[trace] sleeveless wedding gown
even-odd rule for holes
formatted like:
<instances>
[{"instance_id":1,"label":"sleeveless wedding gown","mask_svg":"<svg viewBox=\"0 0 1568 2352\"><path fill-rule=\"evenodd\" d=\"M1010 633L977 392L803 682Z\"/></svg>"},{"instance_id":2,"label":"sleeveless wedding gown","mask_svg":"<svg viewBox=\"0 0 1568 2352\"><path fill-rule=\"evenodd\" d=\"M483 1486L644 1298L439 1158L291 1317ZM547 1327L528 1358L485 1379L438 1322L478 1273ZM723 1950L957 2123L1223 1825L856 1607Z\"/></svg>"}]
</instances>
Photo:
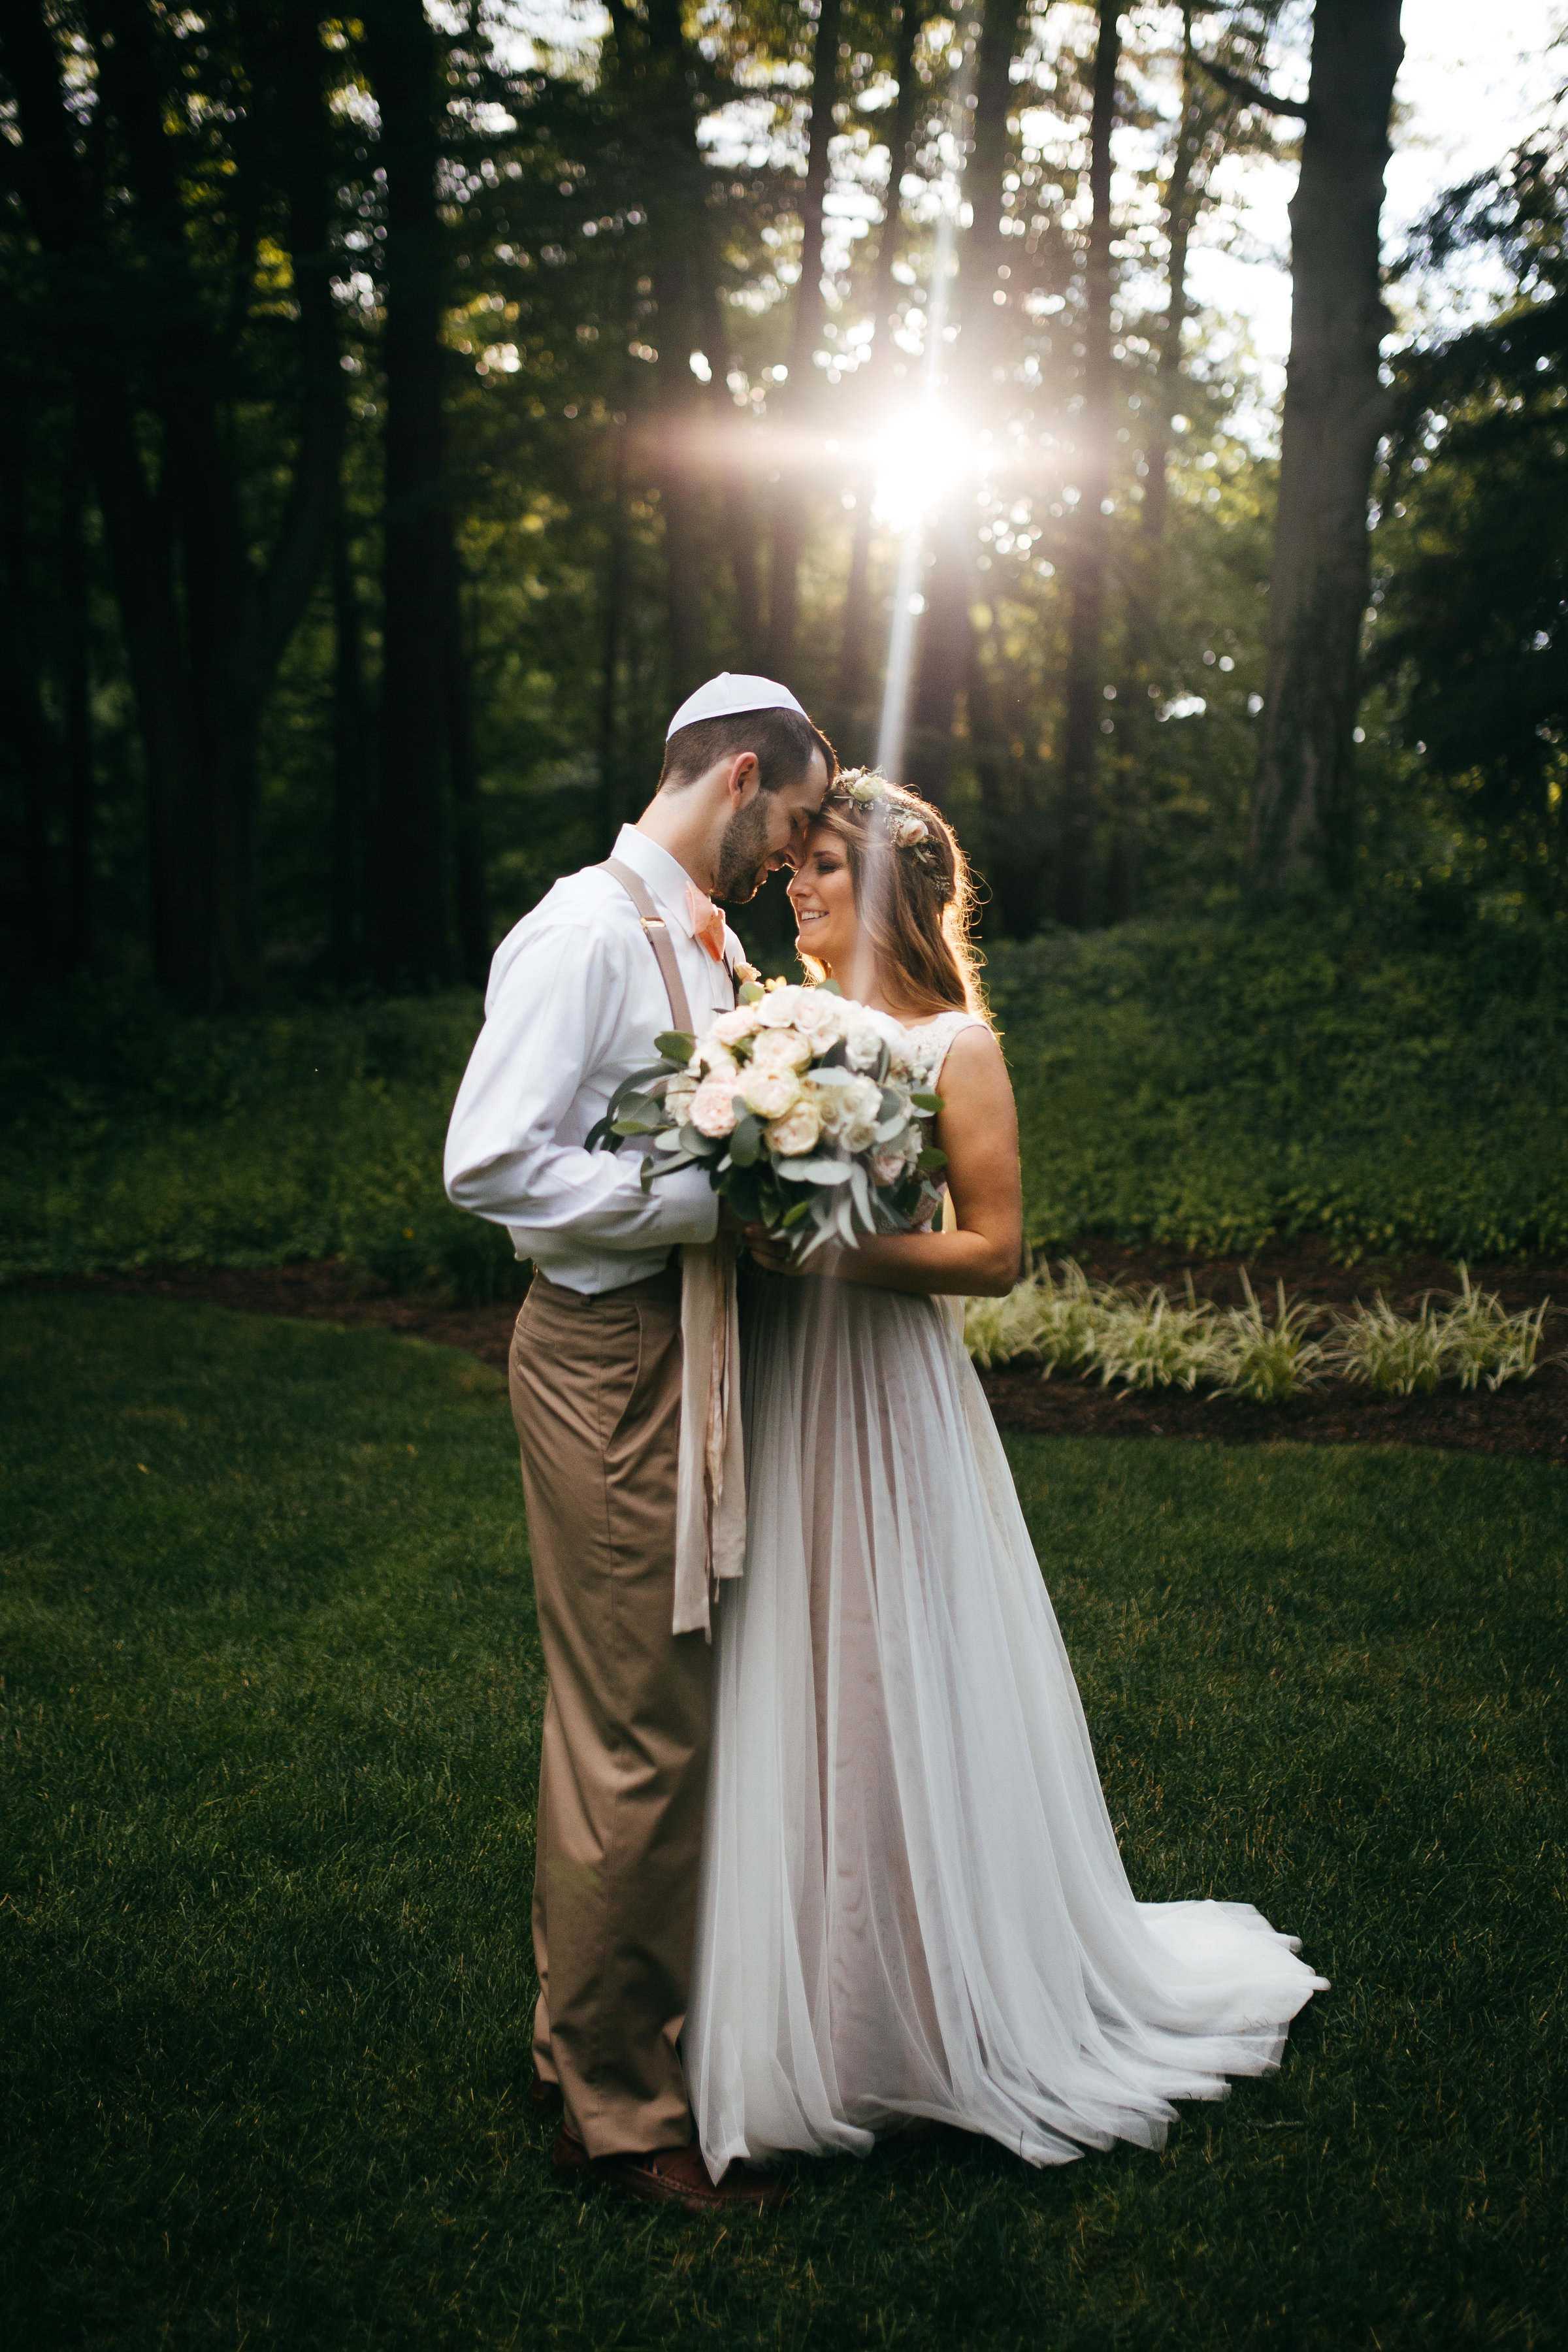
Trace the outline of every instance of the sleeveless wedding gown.
<instances>
[{"instance_id":1,"label":"sleeveless wedding gown","mask_svg":"<svg viewBox=\"0 0 1568 2352\"><path fill-rule=\"evenodd\" d=\"M713 1734L692 1991L681 2048L702 2152L715 2179L732 2160L789 2152L869 2151L875 2135L919 2116L991 2136L1038 2166L1118 2140L1162 2146L1174 2099L1223 2097L1226 2076L1276 2068L1290 2019L1324 1983L1250 1905L1211 1902L1140 1904L1129 1886L1103 1798L1079 1693L983 1391L964 1351L952 1302L805 1276L761 1282L742 1354L749 1539L744 1578L726 1588L717 1622ZM968 1015L956 1013L911 1032L928 1085Z\"/></svg>"}]
</instances>

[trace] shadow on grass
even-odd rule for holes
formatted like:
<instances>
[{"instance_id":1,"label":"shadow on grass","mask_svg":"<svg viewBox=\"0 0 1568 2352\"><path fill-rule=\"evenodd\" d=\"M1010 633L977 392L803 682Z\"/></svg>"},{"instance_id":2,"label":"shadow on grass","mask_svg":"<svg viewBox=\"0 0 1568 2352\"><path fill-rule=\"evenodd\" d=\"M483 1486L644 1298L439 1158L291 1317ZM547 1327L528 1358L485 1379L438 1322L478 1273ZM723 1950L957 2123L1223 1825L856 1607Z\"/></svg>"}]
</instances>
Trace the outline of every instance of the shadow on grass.
<instances>
[{"instance_id":1,"label":"shadow on grass","mask_svg":"<svg viewBox=\"0 0 1568 2352\"><path fill-rule=\"evenodd\" d=\"M0 1300L5 1449L0 1584L0 2300L18 2345L784 2346L1547 2345L1562 2326L1564 1800L1560 1754L1568 1482L1540 1465L1457 1456L1015 1439L1009 1446L1082 1690L1134 1886L1149 1899L1206 1894L1257 1901L1334 1982L1298 2021L1280 2077L1184 2113L1163 2155L1123 2150L1037 2174L994 2146L940 2132L889 2144L868 2164L803 2165L783 2217L724 2226L590 2201L550 2181L546 2133L525 2111L533 1781L542 1697L512 1433L500 1378L466 1356L383 1333L265 1321L167 1303L69 1296Z\"/></svg>"}]
</instances>

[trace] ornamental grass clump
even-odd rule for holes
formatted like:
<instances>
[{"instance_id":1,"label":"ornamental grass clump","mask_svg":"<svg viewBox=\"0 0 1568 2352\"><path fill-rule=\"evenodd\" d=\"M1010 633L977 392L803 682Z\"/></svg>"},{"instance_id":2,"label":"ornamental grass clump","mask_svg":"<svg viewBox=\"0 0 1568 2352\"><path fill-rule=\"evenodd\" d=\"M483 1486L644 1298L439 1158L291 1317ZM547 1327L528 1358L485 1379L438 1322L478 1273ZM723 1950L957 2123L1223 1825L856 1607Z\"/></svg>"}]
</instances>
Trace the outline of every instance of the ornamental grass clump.
<instances>
[{"instance_id":1,"label":"ornamental grass clump","mask_svg":"<svg viewBox=\"0 0 1568 2352\"><path fill-rule=\"evenodd\" d=\"M1328 1352L1331 1362L1346 1379L1390 1394L1430 1393L1445 1370L1443 1325L1424 1297L1419 1314L1412 1318L1399 1316L1378 1292L1372 1308L1358 1300L1349 1317L1338 1318Z\"/></svg>"},{"instance_id":2,"label":"ornamental grass clump","mask_svg":"<svg viewBox=\"0 0 1568 2352\"><path fill-rule=\"evenodd\" d=\"M1275 1316L1272 1324L1254 1293L1245 1267L1240 1271L1247 1306L1227 1310L1219 1337L1226 1369L1215 1393L1237 1395L1257 1402L1281 1402L1321 1377L1320 1370L1327 1352L1323 1345L1308 1337L1311 1310L1300 1304L1288 1305L1283 1280L1277 1282Z\"/></svg>"},{"instance_id":3,"label":"ornamental grass clump","mask_svg":"<svg viewBox=\"0 0 1568 2352\"><path fill-rule=\"evenodd\" d=\"M985 1370L1037 1353L1040 1322L1041 1276L1028 1276L1002 1297L970 1297L964 1304L964 1341L971 1357Z\"/></svg>"},{"instance_id":4,"label":"ornamental grass clump","mask_svg":"<svg viewBox=\"0 0 1568 2352\"><path fill-rule=\"evenodd\" d=\"M1508 1313L1497 1294L1474 1289L1466 1265L1460 1262L1461 1288L1441 1319L1440 1356L1444 1371L1458 1378L1463 1390L1475 1390L1482 1380L1493 1393L1509 1380L1527 1380L1534 1375L1549 1300L1543 1300L1534 1312Z\"/></svg>"},{"instance_id":5,"label":"ornamental grass clump","mask_svg":"<svg viewBox=\"0 0 1568 2352\"><path fill-rule=\"evenodd\" d=\"M1055 1370L1092 1370L1098 1362L1102 1337L1124 1301L1115 1285L1093 1285L1079 1264L1069 1260L1059 1265L1059 1281L1054 1280L1047 1265L1037 1278L1037 1334L1030 1352L1040 1358L1043 1378L1050 1378Z\"/></svg>"},{"instance_id":6,"label":"ornamental grass clump","mask_svg":"<svg viewBox=\"0 0 1568 2352\"><path fill-rule=\"evenodd\" d=\"M1102 1315L1093 1350L1104 1386L1116 1380L1133 1389L1178 1386L1189 1391L1221 1370L1225 1360L1224 1343L1213 1307L1193 1297L1190 1285L1186 1305L1173 1305L1162 1287L1155 1287L1142 1302L1123 1298Z\"/></svg>"}]
</instances>

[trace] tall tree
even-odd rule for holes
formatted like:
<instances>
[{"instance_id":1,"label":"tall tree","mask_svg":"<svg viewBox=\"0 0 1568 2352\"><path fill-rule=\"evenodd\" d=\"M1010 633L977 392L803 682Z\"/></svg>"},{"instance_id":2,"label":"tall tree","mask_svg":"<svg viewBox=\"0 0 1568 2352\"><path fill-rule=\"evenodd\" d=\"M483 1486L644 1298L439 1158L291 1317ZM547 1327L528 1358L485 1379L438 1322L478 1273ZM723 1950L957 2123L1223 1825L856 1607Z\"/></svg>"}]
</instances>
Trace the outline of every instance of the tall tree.
<instances>
[{"instance_id":1,"label":"tall tree","mask_svg":"<svg viewBox=\"0 0 1568 2352\"><path fill-rule=\"evenodd\" d=\"M921 0L905 0L899 13L893 63L897 94L889 133L889 180L879 232L869 305L874 327L873 349L856 388L862 435L873 425L892 384L895 266L900 252L900 190L922 95L914 63L921 17ZM874 466L863 462L857 476L855 518L841 632L834 724L851 758L869 758L875 717L868 700L871 612L868 591L875 478Z\"/></svg>"},{"instance_id":2,"label":"tall tree","mask_svg":"<svg viewBox=\"0 0 1568 2352\"><path fill-rule=\"evenodd\" d=\"M993 382L993 368L1004 340L998 329L1009 298L998 274L1005 271L1006 244L1002 226L1004 184L1012 149L1007 120L1013 101L1011 69L1019 37L1022 0L986 0L978 38L971 148L964 165L963 191L972 222L958 242L957 340L952 378L955 402L975 432L996 421L1000 406ZM912 786L939 803L945 798L951 773L956 707L969 682L982 688L972 622L975 530L972 484L960 482L948 507L934 520L919 668L910 716L907 767Z\"/></svg>"},{"instance_id":3,"label":"tall tree","mask_svg":"<svg viewBox=\"0 0 1568 2352\"><path fill-rule=\"evenodd\" d=\"M1096 771L1103 711L1103 641L1109 544L1108 504L1111 475L1111 315L1113 290L1111 172L1121 34L1118 0L1100 0L1090 128L1091 215L1086 252L1082 333L1081 400L1075 434L1079 497L1072 525L1068 568L1071 610L1064 715L1058 905L1061 921L1080 928L1089 921L1096 804Z\"/></svg>"},{"instance_id":4,"label":"tall tree","mask_svg":"<svg viewBox=\"0 0 1568 2352\"><path fill-rule=\"evenodd\" d=\"M368 933L371 899L370 847L371 781L374 764L373 725L364 674L363 615L346 501L340 491L334 523L331 564L333 631L332 723L333 779L331 833L331 924L333 973L339 986L347 988L363 981L368 969Z\"/></svg>"},{"instance_id":5,"label":"tall tree","mask_svg":"<svg viewBox=\"0 0 1568 2352\"><path fill-rule=\"evenodd\" d=\"M450 968L447 860L447 695L453 596L451 524L446 499L441 331L447 256L437 206L439 52L423 0L379 0L367 16L367 63L381 117L380 155L386 178L384 362L385 380L383 642L379 741L380 901L376 966L384 986L424 987L446 979Z\"/></svg>"},{"instance_id":6,"label":"tall tree","mask_svg":"<svg viewBox=\"0 0 1568 2352\"><path fill-rule=\"evenodd\" d=\"M60 628L60 688L65 813L65 847L59 950L62 968L71 973L91 971L95 961L96 910L93 869L96 816L96 782L91 709L92 652L88 562L84 531L85 475L79 422L73 414L61 489L58 552Z\"/></svg>"},{"instance_id":7,"label":"tall tree","mask_svg":"<svg viewBox=\"0 0 1568 2352\"><path fill-rule=\"evenodd\" d=\"M1360 635L1368 596L1368 500L1378 441L1393 417L1392 399L1380 379L1380 343L1388 325L1380 280L1380 218L1394 82L1403 54L1399 0L1315 0L1309 91L1305 119L1300 181L1291 206L1292 329L1283 416L1263 734L1248 845L1251 875L1259 886L1275 889L1312 876L1342 884L1349 873L1352 827L1352 739L1357 708ZM1255 102L1279 104L1256 89Z\"/></svg>"},{"instance_id":8,"label":"tall tree","mask_svg":"<svg viewBox=\"0 0 1568 2352\"><path fill-rule=\"evenodd\" d=\"M251 992L258 966L256 836L258 734L278 667L314 586L329 525L343 410L329 253L333 178L321 31L308 0L217 19L198 58L176 51L186 27L144 0L103 0L86 39L94 69L90 121L67 101L58 27L39 0L20 0L0 25L0 60L16 100L22 195L63 317L138 709L148 785L154 967L163 982L195 1003L234 1003ZM280 404L294 430L278 520L259 558L232 404L270 355L247 340L264 315L276 350L276 263L262 262L262 237L287 261L291 320L279 357ZM189 82L199 68L210 104L195 105Z\"/></svg>"},{"instance_id":9,"label":"tall tree","mask_svg":"<svg viewBox=\"0 0 1568 2352\"><path fill-rule=\"evenodd\" d=\"M816 400L815 355L825 316L822 279L825 200L827 187L837 79L841 0L819 0L813 58L807 164L800 199L802 246L791 342L787 402L782 404L786 433L802 434L808 423ZM798 613L799 567L806 524L806 469L799 456L792 459L786 449L773 502L769 590L768 661L774 675L785 675L793 664Z\"/></svg>"}]
</instances>

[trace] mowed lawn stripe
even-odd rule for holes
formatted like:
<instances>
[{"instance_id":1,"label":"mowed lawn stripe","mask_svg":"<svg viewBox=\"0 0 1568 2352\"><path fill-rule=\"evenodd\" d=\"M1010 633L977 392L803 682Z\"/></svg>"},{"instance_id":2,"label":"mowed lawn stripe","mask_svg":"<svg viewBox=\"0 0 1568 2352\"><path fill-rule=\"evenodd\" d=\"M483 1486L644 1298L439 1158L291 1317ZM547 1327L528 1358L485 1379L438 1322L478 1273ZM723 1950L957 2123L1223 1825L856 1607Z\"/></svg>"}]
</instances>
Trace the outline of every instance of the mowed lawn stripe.
<instances>
[{"instance_id":1,"label":"mowed lawn stripe","mask_svg":"<svg viewBox=\"0 0 1568 2352\"><path fill-rule=\"evenodd\" d=\"M542 1693L513 1441L502 1383L466 1356L381 1333L259 1320L170 1303L58 1296L0 1300L0 2302L19 2343L116 2345L1548 2345L1563 2328L1565 1825L1562 1738L1568 1478L1539 1463L1457 1455L1019 1438L1008 1442L1139 1894L1256 1900L1334 1983L1298 2022L1280 2076L1184 2112L1162 2156L1130 2150L1036 2174L994 2146L941 2134L889 2146L868 2164L805 2165L782 2219L712 2225L580 2199L549 2180L546 2132L526 2114L533 1788Z\"/></svg>"}]
</instances>

